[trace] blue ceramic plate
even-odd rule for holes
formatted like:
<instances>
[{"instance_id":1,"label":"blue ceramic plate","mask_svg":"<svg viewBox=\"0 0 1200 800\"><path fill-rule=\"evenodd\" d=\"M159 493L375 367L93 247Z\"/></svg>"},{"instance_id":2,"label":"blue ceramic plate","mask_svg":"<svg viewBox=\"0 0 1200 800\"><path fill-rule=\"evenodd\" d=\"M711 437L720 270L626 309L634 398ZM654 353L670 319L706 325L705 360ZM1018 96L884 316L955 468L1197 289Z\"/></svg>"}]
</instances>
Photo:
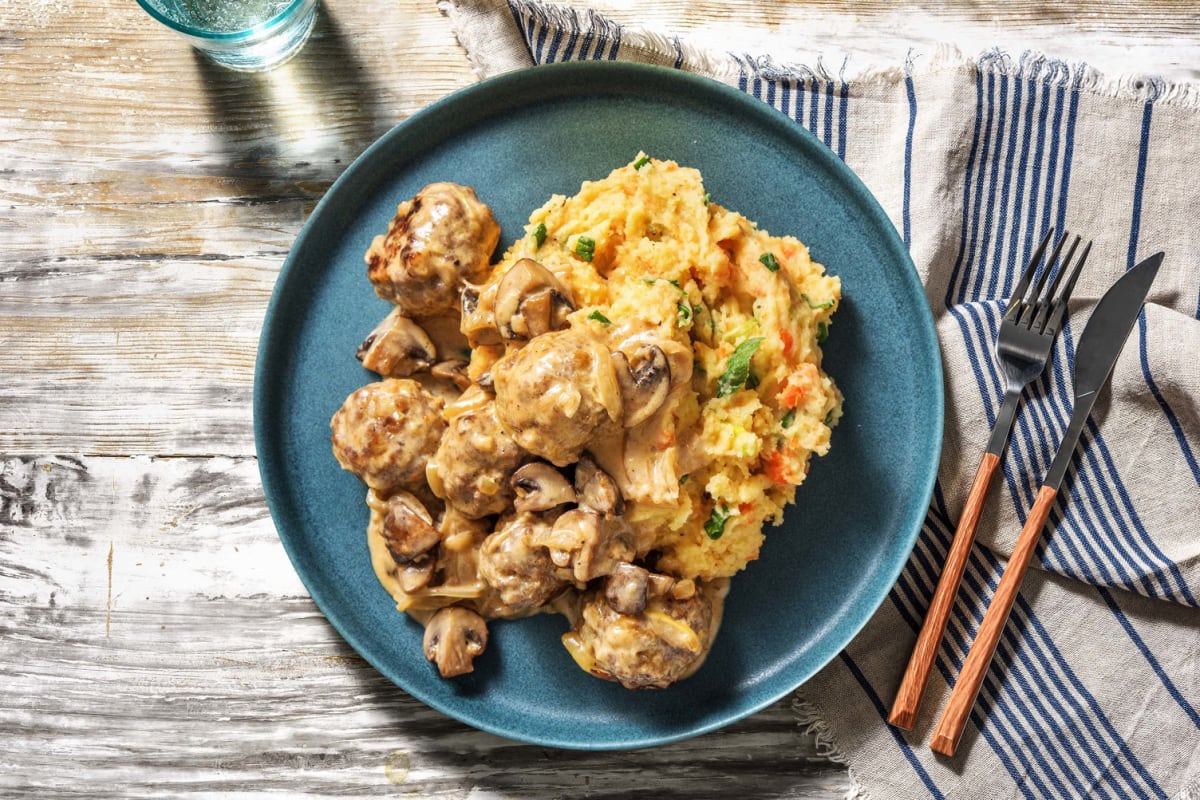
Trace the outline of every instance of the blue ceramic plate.
<instances>
[{"instance_id":1,"label":"blue ceramic plate","mask_svg":"<svg viewBox=\"0 0 1200 800\"><path fill-rule=\"evenodd\" d=\"M816 138L761 102L707 78L643 65L592 62L540 67L491 79L454 94L409 119L373 144L332 187L308 221L281 272L264 324L255 378L255 435L266 497L285 549L319 607L345 639L382 674L427 705L478 728L529 743L580 749L622 749L665 743L713 730L771 704L811 677L850 641L885 598L915 542L932 490L941 444L943 401L940 359L929 309L907 252L889 220L857 177ZM713 198L777 235L795 234L843 285L845 298L833 322L824 363L845 394L845 416L834 432L831 455L816 460L782 527L770 529L759 560L734 579L722 628L709 658L697 675L666 690L632 692L579 671L558 641L566 626L560 615L491 624L491 644L471 675L446 682L422 657L420 626L399 613L372 573L365 540L367 513L361 481L341 470L331 454L329 418L349 393L375 378L354 359L355 347L389 310L366 279L363 255L373 236L385 230L399 203L430 182L448 180L473 186L504 227L501 251L511 243L530 213L553 193L574 194L584 180L602 178L641 151L700 169Z\"/></svg>"}]
</instances>

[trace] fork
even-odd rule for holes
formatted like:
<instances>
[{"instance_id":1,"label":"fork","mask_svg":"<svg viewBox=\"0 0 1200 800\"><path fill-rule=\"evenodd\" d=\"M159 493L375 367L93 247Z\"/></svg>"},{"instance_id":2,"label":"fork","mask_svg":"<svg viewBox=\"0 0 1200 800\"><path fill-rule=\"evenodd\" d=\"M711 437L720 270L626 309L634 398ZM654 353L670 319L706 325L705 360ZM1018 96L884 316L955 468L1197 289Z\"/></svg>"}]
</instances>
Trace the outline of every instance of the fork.
<instances>
[{"instance_id":1,"label":"fork","mask_svg":"<svg viewBox=\"0 0 1200 800\"><path fill-rule=\"evenodd\" d=\"M1077 234L1057 272L1053 269L1068 235L1059 239L1036 282L1034 277L1053 232L1052 228L1043 239L1024 270L1004 312L995 348L995 354L1004 374L1006 386L1004 398L992 429L985 453L978 468L934 594L888 719L890 724L910 731L914 725L931 668L944 635L952 605L956 597L987 493L998 467L1010 434L1023 390L1045 370L1066 313L1068 301L1091 248L1091 241L1086 243L1077 261L1070 266L1081 240ZM1051 272L1055 272L1054 278L1046 285Z\"/></svg>"}]
</instances>

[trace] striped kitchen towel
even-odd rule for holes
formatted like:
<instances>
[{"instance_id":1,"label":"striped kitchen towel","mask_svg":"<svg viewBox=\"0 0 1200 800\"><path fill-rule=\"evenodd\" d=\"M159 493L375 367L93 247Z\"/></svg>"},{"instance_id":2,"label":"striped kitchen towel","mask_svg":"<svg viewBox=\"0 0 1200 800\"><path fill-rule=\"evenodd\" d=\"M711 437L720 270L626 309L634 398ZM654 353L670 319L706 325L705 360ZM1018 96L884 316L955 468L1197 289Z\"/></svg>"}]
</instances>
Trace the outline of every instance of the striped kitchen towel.
<instances>
[{"instance_id":1,"label":"striped kitchen towel","mask_svg":"<svg viewBox=\"0 0 1200 800\"><path fill-rule=\"evenodd\" d=\"M796 43L763 36L759 53L704 51L670 35L616 24L598 13L522 0L443 0L443 6L481 76L542 63L575 59L629 59L699 72L752 93L814 133L860 176L887 211L913 256L936 321L945 364L947 413L940 477L918 543L898 582L867 628L797 696L796 713L847 761L857 794L872 797L1200 798L1200 361L1200 88L1146 77L1106 78L1090 68L1029 53L1017 58L995 51L970 59L948 48L887 67L858 70L843 59L797 56ZM908 735L885 721L1003 393L992 353L1004 300L1037 242L1048 228L1084 231L1096 242L1071 304L1072 314L1047 375L1027 389L999 481L989 501L917 727ZM1151 296L1093 413L976 707L956 758L936 757L926 745L1069 416L1074 345L1095 301L1123 270L1160 248L1168 254Z\"/></svg>"}]
</instances>

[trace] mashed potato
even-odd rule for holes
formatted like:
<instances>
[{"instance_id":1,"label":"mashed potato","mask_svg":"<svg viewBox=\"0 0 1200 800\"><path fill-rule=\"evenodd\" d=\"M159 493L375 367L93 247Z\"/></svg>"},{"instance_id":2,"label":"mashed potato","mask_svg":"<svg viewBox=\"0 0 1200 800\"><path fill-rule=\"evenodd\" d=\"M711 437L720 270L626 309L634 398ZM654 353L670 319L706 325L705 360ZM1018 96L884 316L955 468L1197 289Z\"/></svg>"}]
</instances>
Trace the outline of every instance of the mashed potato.
<instances>
[{"instance_id":1,"label":"mashed potato","mask_svg":"<svg viewBox=\"0 0 1200 800\"><path fill-rule=\"evenodd\" d=\"M674 341L691 356L691 392L679 395L671 414L628 432L621 459L612 452L615 442L597 442L601 464L630 473L627 516L638 534L639 551L659 551L658 568L697 579L732 576L758 555L764 522L781 522L783 509L807 474L810 455L828 452L831 428L841 414L841 394L821 368L821 346L841 297L840 279L826 274L797 238L772 236L744 217L710 199L697 170L642 156L599 181L586 182L573 197L554 196L531 215L524 236L507 251L496 270L503 272L524 257L537 260L572 290L578 308L571 317L572 326L590 326L614 351L630 340L652 337Z\"/></svg>"}]
</instances>

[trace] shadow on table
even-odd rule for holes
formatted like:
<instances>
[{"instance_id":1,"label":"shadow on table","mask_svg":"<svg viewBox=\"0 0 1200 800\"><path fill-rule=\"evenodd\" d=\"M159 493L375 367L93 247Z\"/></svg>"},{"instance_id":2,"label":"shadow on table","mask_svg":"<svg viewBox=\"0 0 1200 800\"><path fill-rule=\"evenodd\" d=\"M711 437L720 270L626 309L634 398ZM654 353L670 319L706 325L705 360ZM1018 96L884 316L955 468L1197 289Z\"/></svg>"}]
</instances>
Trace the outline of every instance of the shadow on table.
<instances>
[{"instance_id":1,"label":"shadow on table","mask_svg":"<svg viewBox=\"0 0 1200 800\"><path fill-rule=\"evenodd\" d=\"M311 38L294 58L277 68L260 74L228 70L194 51L195 64L202 80L213 134L220 140L212 151L216 162L208 167L233 181L239 194L248 199L281 199L295 194L298 187L302 195L321 194L355 157L399 120L384 105L386 95L375 82L335 18L322 3Z\"/></svg>"}]
</instances>

